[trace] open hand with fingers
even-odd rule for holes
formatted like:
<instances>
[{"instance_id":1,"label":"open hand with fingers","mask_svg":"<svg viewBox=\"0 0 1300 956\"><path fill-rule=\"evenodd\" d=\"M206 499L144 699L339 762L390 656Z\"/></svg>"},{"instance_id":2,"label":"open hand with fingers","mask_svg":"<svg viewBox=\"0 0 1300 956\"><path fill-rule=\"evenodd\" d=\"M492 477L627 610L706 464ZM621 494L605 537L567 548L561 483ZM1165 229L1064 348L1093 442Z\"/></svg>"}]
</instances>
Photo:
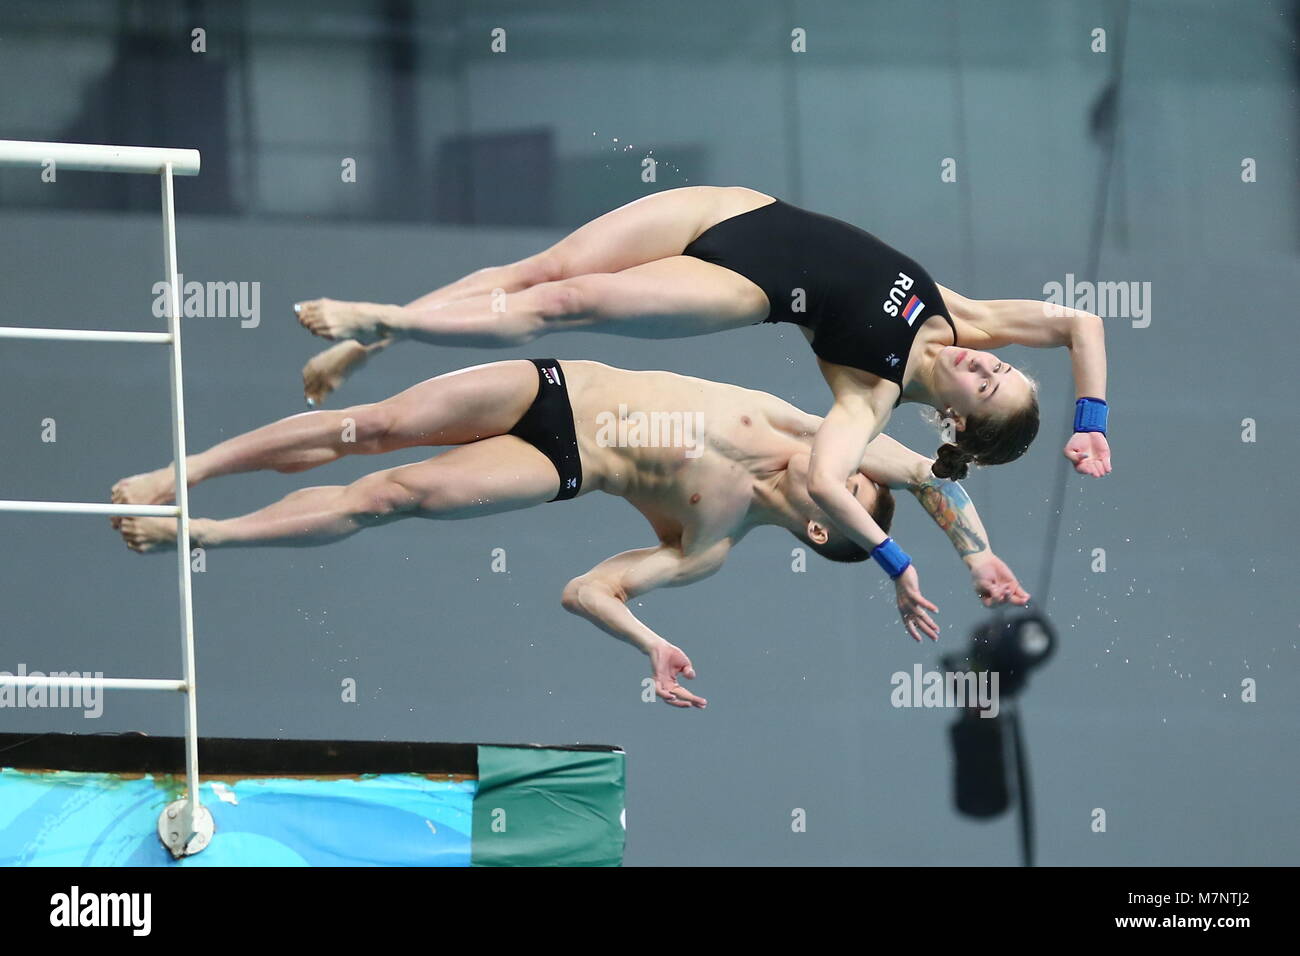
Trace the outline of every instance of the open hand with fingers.
<instances>
[{"instance_id":1,"label":"open hand with fingers","mask_svg":"<svg viewBox=\"0 0 1300 956\"><path fill-rule=\"evenodd\" d=\"M937 641L939 628L927 611L938 613L938 607L923 596L919 587L919 577L913 565L909 565L895 580L897 603L900 615L909 634L917 641L921 641L924 634Z\"/></svg>"},{"instance_id":2,"label":"open hand with fingers","mask_svg":"<svg viewBox=\"0 0 1300 956\"><path fill-rule=\"evenodd\" d=\"M651 663L656 695L670 705L685 708L693 707L701 709L707 707L707 700L691 693L679 684L678 678L695 679L696 673L687 655L678 647L664 641L650 652Z\"/></svg>"},{"instance_id":3,"label":"open hand with fingers","mask_svg":"<svg viewBox=\"0 0 1300 956\"><path fill-rule=\"evenodd\" d=\"M1076 472L1101 478L1112 471L1109 445L1106 436L1100 432L1090 432L1075 432L1065 447L1064 454L1074 465Z\"/></svg>"},{"instance_id":4,"label":"open hand with fingers","mask_svg":"<svg viewBox=\"0 0 1300 956\"><path fill-rule=\"evenodd\" d=\"M980 555L970 558L969 565L976 594L987 608L997 603L1010 603L1023 606L1028 603L1030 596L1023 588L1010 568L999 558L989 550Z\"/></svg>"}]
</instances>

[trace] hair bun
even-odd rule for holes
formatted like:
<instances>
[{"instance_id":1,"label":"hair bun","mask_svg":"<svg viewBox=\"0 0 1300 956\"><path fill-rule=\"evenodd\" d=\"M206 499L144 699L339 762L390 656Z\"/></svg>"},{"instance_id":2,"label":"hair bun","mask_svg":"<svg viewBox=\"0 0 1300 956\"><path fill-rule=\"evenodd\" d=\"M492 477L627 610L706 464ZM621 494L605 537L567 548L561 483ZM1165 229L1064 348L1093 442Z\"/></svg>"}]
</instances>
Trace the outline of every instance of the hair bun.
<instances>
[{"instance_id":1,"label":"hair bun","mask_svg":"<svg viewBox=\"0 0 1300 956\"><path fill-rule=\"evenodd\" d=\"M959 481L966 478L969 472L968 463L974 459L958 446L947 442L939 448L936 454L936 460L932 466L932 472L936 477Z\"/></svg>"}]
</instances>

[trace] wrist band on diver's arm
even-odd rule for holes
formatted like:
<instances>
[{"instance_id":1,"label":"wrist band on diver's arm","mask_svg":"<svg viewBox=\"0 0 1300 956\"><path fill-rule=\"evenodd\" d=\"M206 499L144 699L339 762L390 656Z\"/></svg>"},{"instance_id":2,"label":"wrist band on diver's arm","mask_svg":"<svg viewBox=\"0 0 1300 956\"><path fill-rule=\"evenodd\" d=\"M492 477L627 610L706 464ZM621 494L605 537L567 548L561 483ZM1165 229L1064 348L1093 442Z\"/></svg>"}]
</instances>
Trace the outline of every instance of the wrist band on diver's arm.
<instances>
[{"instance_id":1,"label":"wrist band on diver's arm","mask_svg":"<svg viewBox=\"0 0 1300 956\"><path fill-rule=\"evenodd\" d=\"M1077 398L1076 405L1074 427L1074 432L1099 432L1106 435L1108 415L1108 406L1105 400L1088 397Z\"/></svg>"},{"instance_id":2,"label":"wrist band on diver's arm","mask_svg":"<svg viewBox=\"0 0 1300 956\"><path fill-rule=\"evenodd\" d=\"M895 579L904 572L911 563L911 559L897 544L892 537L887 537L884 541L873 549L870 554L888 574L891 579Z\"/></svg>"}]
</instances>

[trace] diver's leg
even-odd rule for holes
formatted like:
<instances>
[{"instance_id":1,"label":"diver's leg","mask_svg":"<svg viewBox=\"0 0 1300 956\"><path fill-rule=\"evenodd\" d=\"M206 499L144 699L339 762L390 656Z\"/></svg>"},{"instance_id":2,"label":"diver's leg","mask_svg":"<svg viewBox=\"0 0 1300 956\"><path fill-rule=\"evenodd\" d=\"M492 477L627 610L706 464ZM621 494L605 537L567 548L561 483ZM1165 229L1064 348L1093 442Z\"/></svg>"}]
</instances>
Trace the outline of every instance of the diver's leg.
<instances>
[{"instance_id":1,"label":"diver's leg","mask_svg":"<svg viewBox=\"0 0 1300 956\"><path fill-rule=\"evenodd\" d=\"M270 506L243 516L221 520L195 518L190 521L191 540L197 547L270 546L311 547L342 540L361 530L409 517L440 519L466 518L531 507L555 498L561 481L552 463L538 449L514 436L504 435L457 448L429 460L372 473L348 485L312 487L295 491ZM121 519L120 532L130 548L142 553L175 548L176 522L174 518L128 517Z\"/></svg>"}]
</instances>

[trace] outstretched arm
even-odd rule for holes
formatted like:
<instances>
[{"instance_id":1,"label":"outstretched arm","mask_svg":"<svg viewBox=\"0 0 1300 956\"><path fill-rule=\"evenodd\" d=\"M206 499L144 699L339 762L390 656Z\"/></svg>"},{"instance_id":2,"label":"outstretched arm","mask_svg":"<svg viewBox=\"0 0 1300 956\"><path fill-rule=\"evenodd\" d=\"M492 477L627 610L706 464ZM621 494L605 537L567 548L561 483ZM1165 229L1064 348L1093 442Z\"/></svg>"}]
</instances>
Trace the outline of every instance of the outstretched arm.
<instances>
[{"instance_id":1,"label":"outstretched arm","mask_svg":"<svg viewBox=\"0 0 1300 956\"><path fill-rule=\"evenodd\" d=\"M629 600L659 587L687 585L713 574L723 565L730 548L730 541L722 541L698 553L686 555L677 546L663 545L624 552L602 562L585 574L573 579L564 589L562 603L565 609L587 619L607 633L637 648L650 657L656 694L666 702L678 707L705 707L708 701L689 692L678 683L679 675L692 680L695 676L694 668L683 651L660 636L636 617L626 605Z\"/></svg>"},{"instance_id":2,"label":"outstretched arm","mask_svg":"<svg viewBox=\"0 0 1300 956\"><path fill-rule=\"evenodd\" d=\"M848 488L848 479L860 469L863 457L887 416L872 406L870 394L839 396L815 435L810 463L809 493L813 500L829 517L833 525L876 559L894 581L898 609L908 634L919 642L923 633L937 641L939 628L927 612L939 609L920 592L918 573L910 559L884 531Z\"/></svg>"},{"instance_id":3,"label":"outstretched arm","mask_svg":"<svg viewBox=\"0 0 1300 956\"><path fill-rule=\"evenodd\" d=\"M1068 307L1034 300L972 300L940 286L945 303L953 317L963 320L965 331L974 330L974 341L963 340L961 344L991 350L1007 345L1020 345L1037 348L1065 347L1070 350L1077 399L1089 398L1104 405L1106 392L1106 361L1103 320L1098 315ZM1104 430L1094 431L1089 424L1086 430L1076 431L1064 451L1078 472L1098 477L1111 472L1110 453Z\"/></svg>"},{"instance_id":4,"label":"outstretched arm","mask_svg":"<svg viewBox=\"0 0 1300 956\"><path fill-rule=\"evenodd\" d=\"M880 431L882 417L872 405L868 396L849 395L837 399L818 429L814 438L809 465L809 494L837 528L862 548L871 551L889 537L856 498L847 486L848 479L859 470L868 446Z\"/></svg>"},{"instance_id":5,"label":"outstretched arm","mask_svg":"<svg viewBox=\"0 0 1300 956\"><path fill-rule=\"evenodd\" d=\"M973 502L958 482L934 477L931 468L933 461L915 452L889 436L882 434L871 442L862 459L861 472L872 480L895 489L905 489L910 492L947 536L971 573L976 593L986 607L1004 601L1022 605L1028 603L1029 597L1007 565L992 551L987 534Z\"/></svg>"}]
</instances>

